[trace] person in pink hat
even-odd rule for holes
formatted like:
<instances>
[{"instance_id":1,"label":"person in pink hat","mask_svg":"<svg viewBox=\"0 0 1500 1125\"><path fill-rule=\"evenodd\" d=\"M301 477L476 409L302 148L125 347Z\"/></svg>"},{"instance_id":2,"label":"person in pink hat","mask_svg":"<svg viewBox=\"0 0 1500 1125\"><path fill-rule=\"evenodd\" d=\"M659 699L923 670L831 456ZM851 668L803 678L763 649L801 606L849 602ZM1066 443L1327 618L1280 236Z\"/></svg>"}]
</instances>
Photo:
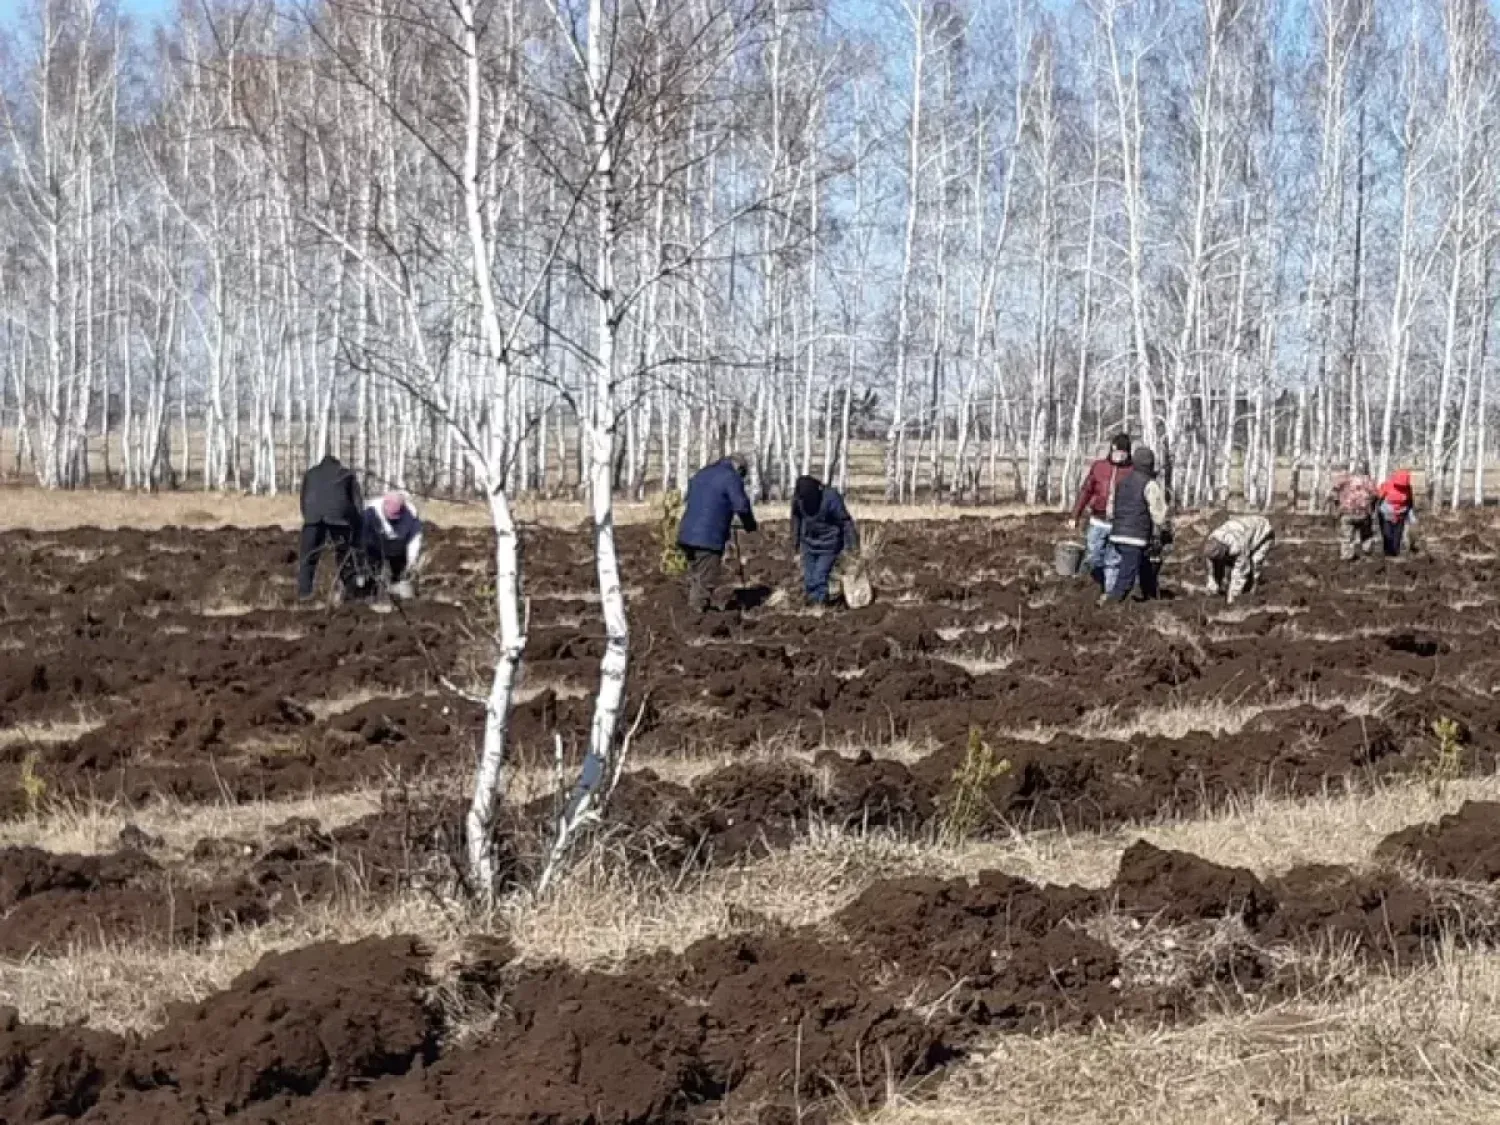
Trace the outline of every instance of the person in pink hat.
<instances>
[{"instance_id":1,"label":"person in pink hat","mask_svg":"<svg viewBox=\"0 0 1500 1125\"><path fill-rule=\"evenodd\" d=\"M391 491L365 507L363 519L363 539L373 593L383 586L396 598L411 597L410 576L415 570L423 548L423 525L410 499L401 491Z\"/></svg>"}]
</instances>

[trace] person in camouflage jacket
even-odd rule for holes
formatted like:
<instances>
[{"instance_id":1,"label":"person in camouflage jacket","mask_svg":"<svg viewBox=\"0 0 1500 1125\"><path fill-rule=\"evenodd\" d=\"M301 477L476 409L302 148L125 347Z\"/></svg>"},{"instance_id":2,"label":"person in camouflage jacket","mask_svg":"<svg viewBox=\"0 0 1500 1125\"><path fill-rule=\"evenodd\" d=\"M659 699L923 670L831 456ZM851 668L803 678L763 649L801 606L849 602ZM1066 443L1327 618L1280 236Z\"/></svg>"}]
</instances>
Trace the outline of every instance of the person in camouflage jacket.
<instances>
[{"instance_id":1,"label":"person in camouflage jacket","mask_svg":"<svg viewBox=\"0 0 1500 1125\"><path fill-rule=\"evenodd\" d=\"M1365 463L1360 461L1353 472L1335 476L1329 498L1330 504L1337 510L1340 560L1347 562L1359 556L1371 554L1376 544L1374 511L1379 499L1379 490Z\"/></svg>"},{"instance_id":2,"label":"person in camouflage jacket","mask_svg":"<svg viewBox=\"0 0 1500 1125\"><path fill-rule=\"evenodd\" d=\"M1264 516L1246 515L1230 518L1210 534L1203 548L1208 564L1210 586L1216 594L1227 594L1228 605L1232 605L1249 590L1258 584L1275 539L1271 524Z\"/></svg>"}]
</instances>

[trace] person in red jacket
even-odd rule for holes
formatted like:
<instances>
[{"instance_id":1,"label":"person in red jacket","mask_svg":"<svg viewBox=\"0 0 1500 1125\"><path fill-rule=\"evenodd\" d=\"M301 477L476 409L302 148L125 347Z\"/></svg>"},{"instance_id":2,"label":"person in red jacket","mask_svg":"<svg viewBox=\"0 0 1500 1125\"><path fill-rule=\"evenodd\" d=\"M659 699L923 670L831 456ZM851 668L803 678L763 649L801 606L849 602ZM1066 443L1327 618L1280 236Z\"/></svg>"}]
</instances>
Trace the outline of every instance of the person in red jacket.
<instances>
[{"instance_id":1,"label":"person in red jacket","mask_svg":"<svg viewBox=\"0 0 1500 1125\"><path fill-rule=\"evenodd\" d=\"M1381 530L1384 552L1387 557L1399 557L1408 523L1414 522L1414 498L1410 471L1398 470L1379 488L1379 503L1377 512Z\"/></svg>"},{"instance_id":2,"label":"person in red jacket","mask_svg":"<svg viewBox=\"0 0 1500 1125\"><path fill-rule=\"evenodd\" d=\"M1118 553L1109 545L1115 491L1121 480L1131 472L1131 437L1122 433L1113 437L1108 457L1092 462L1082 486L1070 520L1073 526L1087 513L1088 521L1082 565L1105 593L1112 589L1119 565Z\"/></svg>"}]
</instances>

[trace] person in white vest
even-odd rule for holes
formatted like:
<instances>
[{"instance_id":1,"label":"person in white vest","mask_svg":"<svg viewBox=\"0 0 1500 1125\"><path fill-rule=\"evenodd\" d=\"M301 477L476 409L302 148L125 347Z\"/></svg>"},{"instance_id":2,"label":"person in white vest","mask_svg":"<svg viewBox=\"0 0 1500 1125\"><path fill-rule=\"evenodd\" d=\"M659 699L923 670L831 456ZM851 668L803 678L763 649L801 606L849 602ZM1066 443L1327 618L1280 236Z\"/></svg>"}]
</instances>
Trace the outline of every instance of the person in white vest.
<instances>
[{"instance_id":1,"label":"person in white vest","mask_svg":"<svg viewBox=\"0 0 1500 1125\"><path fill-rule=\"evenodd\" d=\"M417 568L423 549L423 525L410 499L403 492L391 491L365 508L363 516L363 540L369 573L376 589L385 584L394 598L411 598L413 591L411 578Z\"/></svg>"}]
</instances>

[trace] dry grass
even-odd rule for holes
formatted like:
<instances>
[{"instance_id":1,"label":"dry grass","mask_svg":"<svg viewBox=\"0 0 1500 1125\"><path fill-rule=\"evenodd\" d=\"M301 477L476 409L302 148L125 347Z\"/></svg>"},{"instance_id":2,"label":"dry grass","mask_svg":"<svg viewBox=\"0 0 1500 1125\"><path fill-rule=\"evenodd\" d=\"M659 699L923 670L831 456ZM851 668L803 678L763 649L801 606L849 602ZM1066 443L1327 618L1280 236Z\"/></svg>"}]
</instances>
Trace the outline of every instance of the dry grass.
<instances>
[{"instance_id":1,"label":"dry grass","mask_svg":"<svg viewBox=\"0 0 1500 1125\"><path fill-rule=\"evenodd\" d=\"M527 677L514 693L514 703L518 705L526 703L550 691L560 700L575 700L588 698L593 690L590 686L565 679L548 677ZM487 695L488 685L482 685L471 689L472 693L478 695Z\"/></svg>"},{"instance_id":2,"label":"dry grass","mask_svg":"<svg viewBox=\"0 0 1500 1125\"><path fill-rule=\"evenodd\" d=\"M1465 799L1500 798L1500 776L1458 781L1438 798L1417 782L1361 794L1289 801L1264 796L1206 817L1104 834L1070 833L1040 827L1006 837L950 846L924 834L916 838L815 826L801 841L762 860L704 873L641 864L649 841L631 840L634 863L620 863L620 841L598 840L581 859L571 878L543 900L520 892L484 915L416 892L379 904L359 898L309 908L293 918L190 950L154 946L80 947L60 956L0 965L0 990L30 1018L53 1022L76 1019L115 1029L150 1027L173 999L195 999L221 987L265 953L321 940L345 940L400 932L417 934L437 947L470 933L506 933L527 962L558 958L582 967L611 968L648 951L679 951L700 938L758 927L764 918L793 926L822 924L877 879L914 875L962 877L997 868L1039 882L1105 886L1113 878L1122 850L1137 837L1266 874L1300 863L1366 864L1376 843L1386 834L1452 810ZM104 807L6 825L0 843L26 843L66 851L107 851L126 822L165 837L169 849L183 854L202 835L254 839L290 816L308 816L331 828L378 809L377 795L367 794L216 808L161 805L130 815ZM1092 1039L1077 1039L1068 1050L1116 1052L1140 1040L1131 1033L1109 1033L1094 1047ZM1154 952L1132 937L1133 960L1144 965ZM942 1103L902 1112L941 1114L954 1111Z\"/></svg>"},{"instance_id":3,"label":"dry grass","mask_svg":"<svg viewBox=\"0 0 1500 1125\"><path fill-rule=\"evenodd\" d=\"M257 612L268 612L286 609L286 600L253 602L238 601L233 599L199 604L195 610L198 615L209 618L222 618L241 617Z\"/></svg>"},{"instance_id":4,"label":"dry grass","mask_svg":"<svg viewBox=\"0 0 1500 1125\"><path fill-rule=\"evenodd\" d=\"M1393 685L1381 682L1363 696L1322 697L1308 692L1278 700L1247 703L1238 698L1212 698L1145 708L1123 715L1115 708L1103 708L1091 713L1073 727L1061 732L1083 738L1125 741L1142 737L1180 739L1196 732L1218 736L1238 734L1258 717L1307 706L1323 710L1342 710L1355 717L1374 717L1390 702Z\"/></svg>"},{"instance_id":5,"label":"dry grass","mask_svg":"<svg viewBox=\"0 0 1500 1125\"><path fill-rule=\"evenodd\" d=\"M316 795L300 799L227 804L185 804L175 801L161 801L133 809L110 803L74 802L51 802L43 815L0 822L0 846L30 846L57 853L99 854L118 850L120 831L129 824L163 840L167 854L186 854L200 838L230 837L254 843L265 839L270 829L294 817L316 820L324 830L334 829L380 810L380 797L373 789L349 793Z\"/></svg>"},{"instance_id":6,"label":"dry grass","mask_svg":"<svg viewBox=\"0 0 1500 1125\"><path fill-rule=\"evenodd\" d=\"M364 705L381 699L404 699L416 695L430 695L434 700L443 699L450 705L456 705L451 696L430 693L418 687L405 691L372 687L357 690L343 695L305 702L308 711L321 723Z\"/></svg>"},{"instance_id":7,"label":"dry grass","mask_svg":"<svg viewBox=\"0 0 1500 1125\"><path fill-rule=\"evenodd\" d=\"M611 967L644 950L679 951L703 937L746 929L767 918L793 927L823 923L877 880L912 875L951 877L995 868L1034 878L1067 874L1076 882L1103 885L1113 876L1119 849L1051 833L955 847L933 841L815 826L803 840L762 860L729 869L688 876L668 870L630 872L606 846L588 855L570 882L540 903L523 896L511 901L505 910L513 939L527 960L562 959L584 967Z\"/></svg>"},{"instance_id":8,"label":"dry grass","mask_svg":"<svg viewBox=\"0 0 1500 1125\"><path fill-rule=\"evenodd\" d=\"M1303 999L1168 1030L1140 1028L1099 1029L1089 1034L1000 1038L985 1054L959 1067L927 1096L912 1091L865 1120L870 1125L953 1125L986 1122L1071 1125L1207 1125L1220 1122L1273 1125L1479 1125L1500 1120L1500 1071L1493 1062L1500 1050L1500 953L1447 951L1426 966L1400 976L1370 974L1350 993L1335 999Z\"/></svg>"},{"instance_id":9,"label":"dry grass","mask_svg":"<svg viewBox=\"0 0 1500 1125\"><path fill-rule=\"evenodd\" d=\"M979 676L1009 669L1015 662L1018 656L1012 646L983 645L975 649L934 653L935 658L960 668L972 676Z\"/></svg>"},{"instance_id":10,"label":"dry grass","mask_svg":"<svg viewBox=\"0 0 1500 1125\"><path fill-rule=\"evenodd\" d=\"M7 502L0 514L0 529L62 530L86 527L155 529L170 526L204 528L277 526L290 530L300 525L297 498L293 493L274 497L192 491L142 494L113 490L53 492L35 488L6 489ZM488 527L488 508L480 503L464 504L428 500L420 503L423 515L443 527ZM517 517L525 522L570 525L587 517L582 505L524 501L517 504ZM616 521L626 523L649 517L647 506L621 505Z\"/></svg>"},{"instance_id":11,"label":"dry grass","mask_svg":"<svg viewBox=\"0 0 1500 1125\"><path fill-rule=\"evenodd\" d=\"M87 527L156 529L168 526L203 528L278 526L290 530L300 525L297 496L293 493L273 497L196 491L144 494L113 490L55 492L29 487L6 488L6 503L0 513L0 530L19 529L54 531ZM962 518L1014 521L1043 510L1015 504L968 508L940 505L891 506L863 502L859 507L859 517L872 522L957 519ZM589 520L588 507L581 502L520 497L514 507L516 518L523 524L572 528ZM424 517L442 527L489 527L489 508L481 502L463 503L418 499ZM640 503L615 501L615 522L619 525L653 523L660 518L660 505L655 499ZM767 510L780 510L780 502L770 502Z\"/></svg>"},{"instance_id":12,"label":"dry grass","mask_svg":"<svg viewBox=\"0 0 1500 1125\"><path fill-rule=\"evenodd\" d=\"M1214 862L1248 867L1264 877L1303 863L1368 865L1376 844L1388 834L1455 810L1466 799L1500 799L1500 776L1454 782L1439 798L1418 781L1351 795L1285 801L1264 795L1204 817L1096 835L1042 829L954 846L924 836L915 838L815 827L804 840L759 862L691 877L670 870L632 871L605 847L589 856L570 883L545 901L513 900L506 915L524 955L531 959L559 958L585 966L611 966L644 949L680 950L703 936L745 928L758 915L793 925L817 924L835 913L876 880L917 874L943 878L972 876L983 870L1001 870L1039 882L1100 887L1112 881L1122 852L1137 838L1198 854Z\"/></svg>"},{"instance_id":13,"label":"dry grass","mask_svg":"<svg viewBox=\"0 0 1500 1125\"><path fill-rule=\"evenodd\" d=\"M1015 631L1016 624L1003 615L994 619L975 621L966 624L938 627L934 632L945 642L952 643L967 635L984 635L1002 630Z\"/></svg>"},{"instance_id":14,"label":"dry grass","mask_svg":"<svg viewBox=\"0 0 1500 1125\"><path fill-rule=\"evenodd\" d=\"M1358 866L1369 862L1376 845L1387 835L1453 813L1465 800L1500 800L1500 775L1450 781L1438 795L1419 779L1348 793L1330 793L1302 800L1287 800L1265 795L1229 803L1215 815L1146 828L1133 833L1162 847L1186 851L1221 864L1248 867L1261 875L1279 873L1299 864L1320 863Z\"/></svg>"},{"instance_id":15,"label":"dry grass","mask_svg":"<svg viewBox=\"0 0 1500 1125\"><path fill-rule=\"evenodd\" d=\"M0 747L20 745L45 745L72 741L98 728L102 724L98 721L81 717L73 721L53 721L38 723L23 723L0 730Z\"/></svg>"},{"instance_id":16,"label":"dry grass","mask_svg":"<svg viewBox=\"0 0 1500 1125\"><path fill-rule=\"evenodd\" d=\"M461 929L478 929L476 922L445 913L432 899L409 894L378 907L362 902L337 903L310 909L293 920L227 934L216 941L192 949L147 944L79 947L57 956L0 963L0 996L18 1009L22 1020L53 1024L81 1023L114 1032L148 1031L164 1023L170 1003L199 1000L223 988L267 954L294 949L322 941L352 942L365 937L418 933L439 944Z\"/></svg>"},{"instance_id":17,"label":"dry grass","mask_svg":"<svg viewBox=\"0 0 1500 1125\"><path fill-rule=\"evenodd\" d=\"M1268 711L1296 706L1296 702L1244 704L1232 700L1213 699L1142 709L1123 717L1113 708L1103 709L1090 713L1069 732L1081 738L1124 741L1144 737L1179 739L1194 733L1204 733L1216 736L1237 734L1258 717Z\"/></svg>"}]
</instances>

